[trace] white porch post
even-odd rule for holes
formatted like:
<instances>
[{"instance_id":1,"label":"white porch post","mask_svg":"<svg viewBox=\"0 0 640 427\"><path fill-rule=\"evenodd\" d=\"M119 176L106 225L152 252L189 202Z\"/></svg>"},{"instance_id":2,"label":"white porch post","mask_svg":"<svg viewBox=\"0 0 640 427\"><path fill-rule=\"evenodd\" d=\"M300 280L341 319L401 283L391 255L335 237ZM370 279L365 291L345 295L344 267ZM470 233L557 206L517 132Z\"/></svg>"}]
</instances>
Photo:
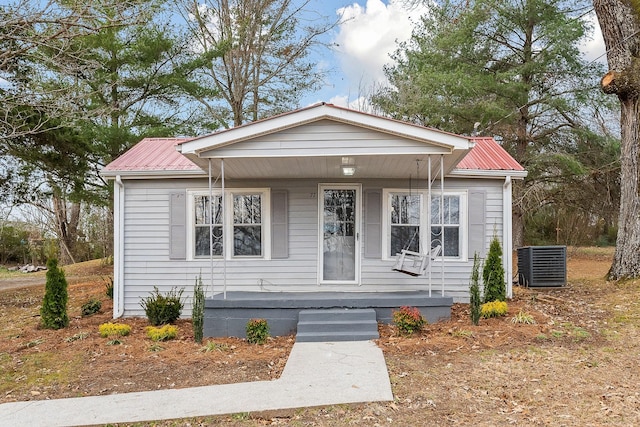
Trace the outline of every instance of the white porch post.
<instances>
[{"instance_id":1,"label":"white porch post","mask_svg":"<svg viewBox=\"0 0 640 427\"><path fill-rule=\"evenodd\" d=\"M208 208L209 226L209 241L210 249L209 253L210 273L210 281L212 297L214 293L214 275L213 252L213 246L214 242L213 235L213 199L212 176L212 161L210 157L208 160L208 176L209 198Z\"/></svg>"},{"instance_id":2,"label":"white porch post","mask_svg":"<svg viewBox=\"0 0 640 427\"><path fill-rule=\"evenodd\" d=\"M224 159L221 159L221 176L222 198L222 216L221 220L223 225L225 224L226 205L225 182ZM223 259L223 298L226 299L227 293L227 286L226 267L227 253L228 249L227 247L226 240L223 236L223 249L222 253ZM224 225L223 228L224 231Z\"/></svg>"},{"instance_id":3,"label":"white porch post","mask_svg":"<svg viewBox=\"0 0 640 427\"><path fill-rule=\"evenodd\" d=\"M432 173L431 154L428 157L428 178L427 211L427 232L429 237L428 240L429 244L427 248L423 249L423 253L428 253L429 258L428 269L428 275L429 297L433 296L432 295L432 270L433 260L431 260L432 237L431 228L431 208L432 186Z\"/></svg>"},{"instance_id":4,"label":"white porch post","mask_svg":"<svg viewBox=\"0 0 640 427\"><path fill-rule=\"evenodd\" d=\"M445 282L445 244L444 233L445 229L444 224L444 155L440 154L440 213L441 235L441 260L442 258L441 267L441 296L444 296Z\"/></svg>"},{"instance_id":5,"label":"white porch post","mask_svg":"<svg viewBox=\"0 0 640 427\"><path fill-rule=\"evenodd\" d=\"M512 238L512 185L510 176L506 176L503 188L503 259L503 263L505 267L506 295L508 298L512 298L512 279L513 275L512 256L513 247Z\"/></svg>"}]
</instances>

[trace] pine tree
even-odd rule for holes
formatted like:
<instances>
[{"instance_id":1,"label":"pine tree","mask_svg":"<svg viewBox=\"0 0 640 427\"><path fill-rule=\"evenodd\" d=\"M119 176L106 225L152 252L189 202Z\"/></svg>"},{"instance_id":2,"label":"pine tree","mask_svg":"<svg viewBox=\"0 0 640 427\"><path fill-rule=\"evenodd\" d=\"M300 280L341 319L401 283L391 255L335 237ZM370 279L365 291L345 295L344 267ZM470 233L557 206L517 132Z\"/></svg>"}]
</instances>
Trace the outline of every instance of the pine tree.
<instances>
[{"instance_id":1,"label":"pine tree","mask_svg":"<svg viewBox=\"0 0 640 427\"><path fill-rule=\"evenodd\" d=\"M52 258L47 261L47 267L45 291L42 306L40 311L42 327L49 329L60 329L68 326L69 322L67 311L67 303L68 299L67 286L67 282L63 270L59 269L57 259Z\"/></svg>"},{"instance_id":2,"label":"pine tree","mask_svg":"<svg viewBox=\"0 0 640 427\"><path fill-rule=\"evenodd\" d=\"M506 297L506 290L504 278L505 271L502 264L502 250L500 242L495 234L491 242L489 252L484 265L482 274L484 287L484 302L499 301L505 301Z\"/></svg>"},{"instance_id":3,"label":"pine tree","mask_svg":"<svg viewBox=\"0 0 640 427\"><path fill-rule=\"evenodd\" d=\"M480 261L477 252L474 255L474 261L471 278L470 291L470 314L472 323L477 326L479 323L481 312L481 297L479 285L480 267Z\"/></svg>"}]
</instances>

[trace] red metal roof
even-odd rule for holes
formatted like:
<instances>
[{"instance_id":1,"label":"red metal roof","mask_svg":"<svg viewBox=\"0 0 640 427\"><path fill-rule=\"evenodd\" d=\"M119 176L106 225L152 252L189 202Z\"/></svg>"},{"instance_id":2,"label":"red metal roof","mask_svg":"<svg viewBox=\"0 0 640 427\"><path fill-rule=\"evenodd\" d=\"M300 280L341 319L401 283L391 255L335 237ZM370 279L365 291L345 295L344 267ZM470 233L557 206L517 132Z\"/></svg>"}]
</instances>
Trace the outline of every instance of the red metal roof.
<instances>
[{"instance_id":1,"label":"red metal roof","mask_svg":"<svg viewBox=\"0 0 640 427\"><path fill-rule=\"evenodd\" d=\"M458 164L456 169L475 170L501 170L524 171L524 168L491 137L472 137L471 139L476 145Z\"/></svg>"},{"instance_id":2,"label":"red metal roof","mask_svg":"<svg viewBox=\"0 0 640 427\"><path fill-rule=\"evenodd\" d=\"M175 149L175 145L190 140L186 138L145 138L138 143L122 155L106 166L102 171L201 171L201 169Z\"/></svg>"},{"instance_id":3,"label":"red metal roof","mask_svg":"<svg viewBox=\"0 0 640 427\"><path fill-rule=\"evenodd\" d=\"M121 156L106 166L102 172L147 172L170 171L188 171L201 172L200 168L176 150L176 145L189 140L188 138L145 138ZM498 170L525 171L523 167L500 146L492 137L474 137L470 138L475 144L474 148L461 160L455 169L470 170L483 170L487 171Z\"/></svg>"}]
</instances>

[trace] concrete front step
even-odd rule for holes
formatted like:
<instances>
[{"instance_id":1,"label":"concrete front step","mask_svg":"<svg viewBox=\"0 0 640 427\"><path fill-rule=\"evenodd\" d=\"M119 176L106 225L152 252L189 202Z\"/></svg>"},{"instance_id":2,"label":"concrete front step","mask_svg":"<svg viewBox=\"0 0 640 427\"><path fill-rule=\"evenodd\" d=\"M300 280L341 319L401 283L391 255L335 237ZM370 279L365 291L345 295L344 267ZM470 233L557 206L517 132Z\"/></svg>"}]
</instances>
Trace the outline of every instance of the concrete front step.
<instances>
[{"instance_id":1,"label":"concrete front step","mask_svg":"<svg viewBox=\"0 0 640 427\"><path fill-rule=\"evenodd\" d=\"M348 341L358 341L375 339L379 338L375 309L318 309L316 310L301 310L299 314L299 319L297 327L297 331L296 340L300 342Z\"/></svg>"}]
</instances>

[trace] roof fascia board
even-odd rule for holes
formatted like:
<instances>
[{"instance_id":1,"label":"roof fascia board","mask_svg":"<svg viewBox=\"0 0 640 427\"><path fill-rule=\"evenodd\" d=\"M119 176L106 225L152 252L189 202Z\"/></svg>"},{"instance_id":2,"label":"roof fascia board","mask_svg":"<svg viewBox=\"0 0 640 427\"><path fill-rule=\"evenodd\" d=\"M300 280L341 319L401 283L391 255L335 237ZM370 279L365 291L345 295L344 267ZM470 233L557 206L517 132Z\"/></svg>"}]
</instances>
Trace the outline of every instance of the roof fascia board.
<instances>
[{"instance_id":1,"label":"roof fascia board","mask_svg":"<svg viewBox=\"0 0 640 427\"><path fill-rule=\"evenodd\" d=\"M527 176L528 172L526 171L504 170L497 170L457 169L453 169L448 175L456 177L477 178L503 178L509 176L515 179L523 179Z\"/></svg>"},{"instance_id":2,"label":"roof fascia board","mask_svg":"<svg viewBox=\"0 0 640 427\"><path fill-rule=\"evenodd\" d=\"M184 178L195 177L199 178L207 175L204 170L189 170L145 171L139 171L123 170L119 171L113 170L108 171L103 171L99 173L103 178L110 179L114 179L119 175L123 178L141 178L139 179L148 178L152 179L165 178Z\"/></svg>"}]
</instances>

